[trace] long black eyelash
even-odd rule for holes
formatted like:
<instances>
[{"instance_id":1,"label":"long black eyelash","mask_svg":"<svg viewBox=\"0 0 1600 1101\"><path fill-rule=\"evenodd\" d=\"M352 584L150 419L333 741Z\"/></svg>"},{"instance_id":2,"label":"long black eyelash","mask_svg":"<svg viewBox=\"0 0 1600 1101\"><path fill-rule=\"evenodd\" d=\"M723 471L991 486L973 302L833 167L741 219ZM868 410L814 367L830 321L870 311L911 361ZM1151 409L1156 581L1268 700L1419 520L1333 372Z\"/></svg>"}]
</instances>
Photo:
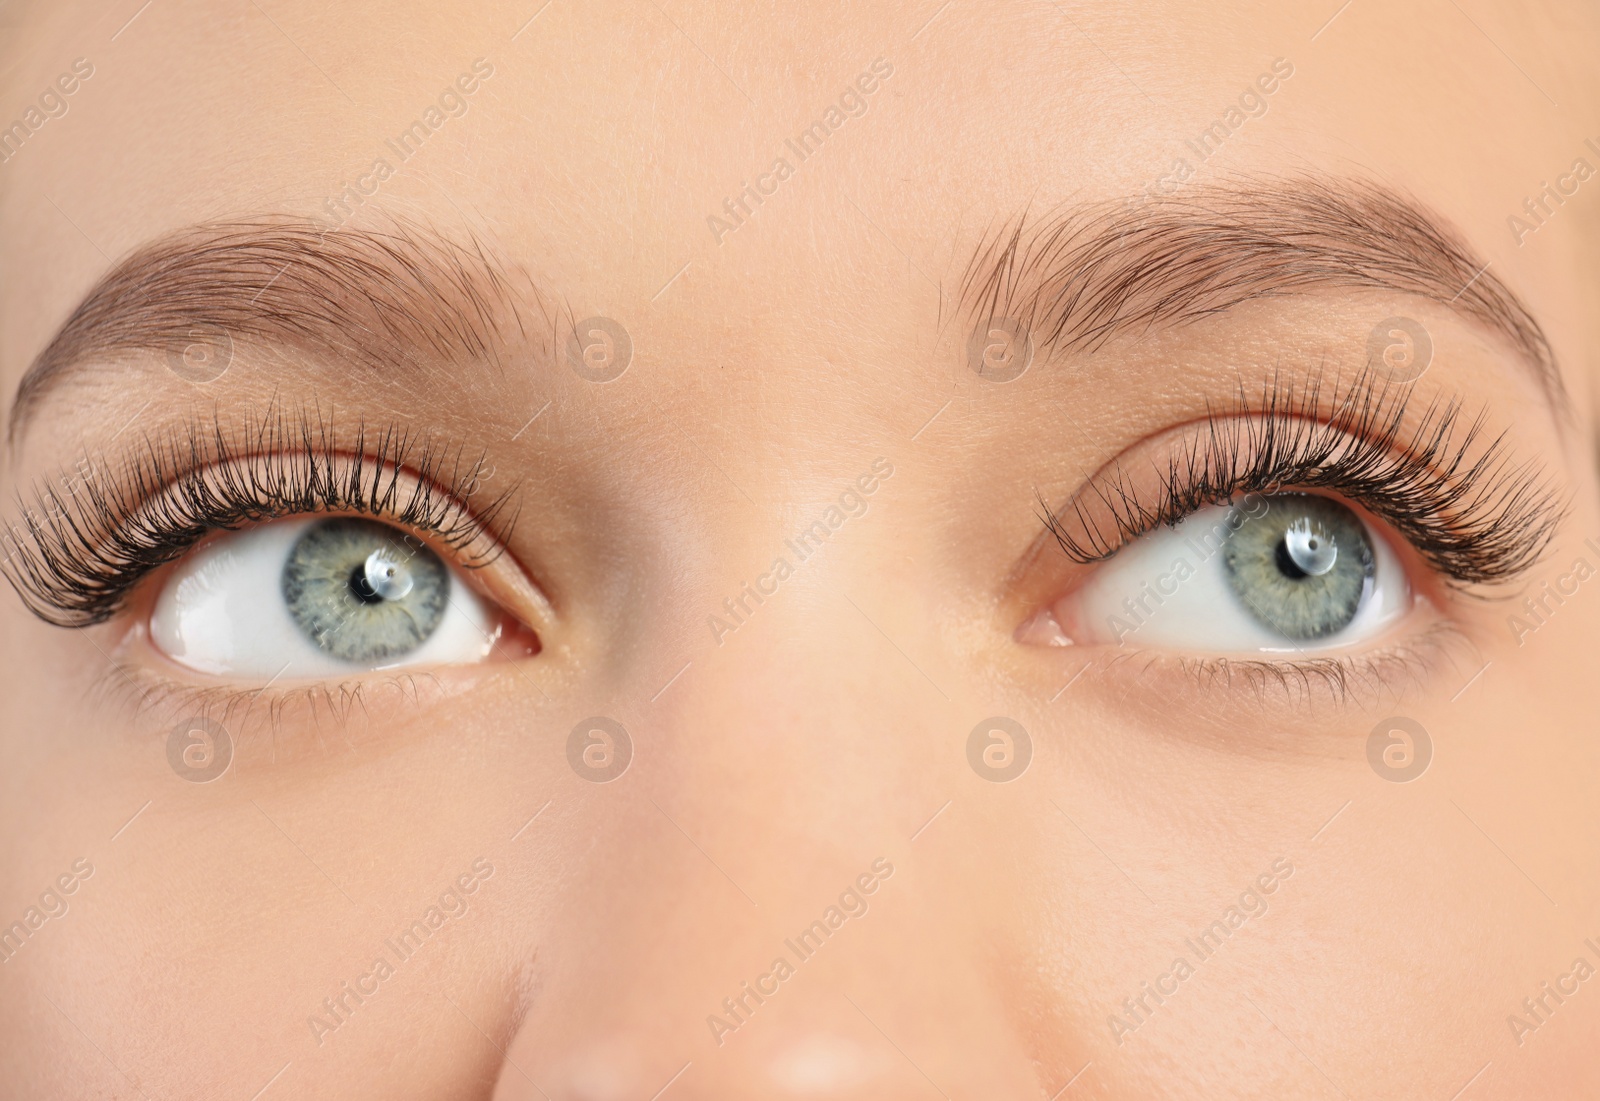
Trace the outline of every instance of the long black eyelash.
<instances>
[{"instance_id":1,"label":"long black eyelash","mask_svg":"<svg viewBox=\"0 0 1600 1101\"><path fill-rule=\"evenodd\" d=\"M1 572L33 614L52 624L75 628L101 623L114 616L143 576L180 557L211 531L232 530L293 514L336 511L363 514L429 535L457 554L459 564L471 569L488 565L499 551L483 551L484 534L509 528L515 517L506 515L512 489L502 492L480 509L470 510L463 504L483 476L484 459L468 461L461 452L394 426L371 432L363 424L341 433L321 414L269 412L239 427L197 421L145 441L132 457L114 466L85 462L76 473L34 488L32 504L19 499L23 521L7 525Z\"/></svg>"},{"instance_id":2,"label":"long black eyelash","mask_svg":"<svg viewBox=\"0 0 1600 1101\"><path fill-rule=\"evenodd\" d=\"M1208 418L1169 461L1153 503L1140 500L1130 479L1120 468L1095 480L1059 513L1041 501L1044 522L1066 555L1082 564L1106 559L1133 539L1160 526L1172 526L1202 507L1226 503L1242 493L1330 490L1359 503L1389 523L1433 568L1458 585L1507 581L1531 567L1549 545L1566 509L1537 466L1511 462L1504 433L1478 448L1485 417L1462 423L1460 403L1432 401L1409 430L1404 424L1411 390L1364 372L1345 388L1334 386L1327 402L1319 375L1298 392L1292 383L1275 377L1266 384L1259 402L1252 405L1242 387L1231 410L1208 410Z\"/></svg>"}]
</instances>

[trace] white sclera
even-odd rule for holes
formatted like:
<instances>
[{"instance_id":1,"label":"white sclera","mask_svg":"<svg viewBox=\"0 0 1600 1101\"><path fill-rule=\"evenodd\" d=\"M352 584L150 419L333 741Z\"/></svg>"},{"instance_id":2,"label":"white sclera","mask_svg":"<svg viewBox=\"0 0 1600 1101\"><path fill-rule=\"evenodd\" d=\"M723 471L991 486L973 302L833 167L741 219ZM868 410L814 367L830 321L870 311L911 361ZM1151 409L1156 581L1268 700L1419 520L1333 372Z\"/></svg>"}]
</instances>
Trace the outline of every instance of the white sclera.
<instances>
[{"instance_id":1,"label":"white sclera","mask_svg":"<svg viewBox=\"0 0 1600 1101\"><path fill-rule=\"evenodd\" d=\"M446 566L451 584L447 608L435 631L416 650L380 665L347 662L324 651L301 630L288 609L282 591L282 571L297 538L318 516L273 522L215 538L195 550L177 564L156 599L150 622L151 639L157 648L178 663L206 674L278 681L346 676L366 670L473 663L489 655L496 618L490 606L462 581L457 570Z\"/></svg>"},{"instance_id":2,"label":"white sclera","mask_svg":"<svg viewBox=\"0 0 1600 1101\"><path fill-rule=\"evenodd\" d=\"M1410 587L1397 555L1383 538L1369 527L1365 530L1374 555L1374 569L1353 620L1342 629L1321 639L1291 640L1261 623L1233 590L1221 554L1226 542L1213 533L1227 530L1230 506L1214 506L1199 510L1173 528L1160 528L1136 539L1100 566L1085 584L1051 608L1067 635L1080 644L1137 646L1141 648L1225 652L1314 653L1358 645L1380 634L1412 605Z\"/></svg>"}]
</instances>

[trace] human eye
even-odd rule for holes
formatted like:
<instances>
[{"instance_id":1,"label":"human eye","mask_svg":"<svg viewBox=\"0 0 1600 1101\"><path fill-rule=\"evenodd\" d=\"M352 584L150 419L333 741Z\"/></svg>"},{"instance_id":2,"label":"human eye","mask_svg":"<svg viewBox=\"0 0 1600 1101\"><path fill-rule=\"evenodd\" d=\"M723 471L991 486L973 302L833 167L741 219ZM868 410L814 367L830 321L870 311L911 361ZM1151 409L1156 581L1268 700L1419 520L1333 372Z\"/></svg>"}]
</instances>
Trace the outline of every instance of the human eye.
<instances>
[{"instance_id":1,"label":"human eye","mask_svg":"<svg viewBox=\"0 0 1600 1101\"><path fill-rule=\"evenodd\" d=\"M341 515L276 521L211 539L176 563L156 594L149 622L153 647L181 665L203 673L254 679L277 676L326 677L373 669L477 662L489 656L501 630L494 607L472 590L461 574L418 538L390 525L362 517Z\"/></svg>"},{"instance_id":2,"label":"human eye","mask_svg":"<svg viewBox=\"0 0 1600 1101\"><path fill-rule=\"evenodd\" d=\"M73 496L43 495L12 530L5 572L36 615L71 628L126 621L126 652L142 649L157 667L182 677L256 683L324 682L384 670L436 668L537 653L538 634L497 600L497 587L516 603L529 586L505 560L492 526L505 512L504 496L473 512L466 503L478 469L454 453L396 432L349 434L346 447L333 427L274 416L242 432L189 425L117 464L101 463Z\"/></svg>"},{"instance_id":3,"label":"human eye","mask_svg":"<svg viewBox=\"0 0 1600 1101\"><path fill-rule=\"evenodd\" d=\"M1069 638L1093 644L1189 647L1224 652L1292 652L1357 645L1379 636L1408 611L1415 597L1404 567L1388 538L1349 507L1328 496L1301 493L1248 494L1235 503L1202 507L1174 524L1143 534L1106 562L1056 614Z\"/></svg>"},{"instance_id":4,"label":"human eye","mask_svg":"<svg viewBox=\"0 0 1600 1101\"><path fill-rule=\"evenodd\" d=\"M1434 404L1408 415L1409 393L1362 379L1345 390L1325 395L1314 379L1301 392L1275 378L1260 396L1170 432L1120 458L1060 509L1045 509L1048 534L1080 574L1026 621L1017 634L1023 642L1177 653L1204 661L1353 662L1427 619L1439 619L1450 600L1519 575L1536 561L1560 522L1562 506L1537 469L1513 461L1503 436L1486 440L1482 418L1464 424L1459 404Z\"/></svg>"}]
</instances>

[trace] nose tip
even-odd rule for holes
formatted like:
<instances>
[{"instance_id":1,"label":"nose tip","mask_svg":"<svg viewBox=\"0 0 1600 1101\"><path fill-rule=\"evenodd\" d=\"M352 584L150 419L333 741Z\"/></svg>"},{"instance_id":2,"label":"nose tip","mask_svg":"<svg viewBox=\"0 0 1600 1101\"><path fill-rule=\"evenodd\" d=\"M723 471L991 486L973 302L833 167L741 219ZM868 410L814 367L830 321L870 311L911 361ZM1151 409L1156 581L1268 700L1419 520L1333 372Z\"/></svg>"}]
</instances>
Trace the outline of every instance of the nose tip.
<instances>
[{"instance_id":1,"label":"nose tip","mask_svg":"<svg viewBox=\"0 0 1600 1101\"><path fill-rule=\"evenodd\" d=\"M674 1068L652 1059L654 1043L644 1036L610 1036L575 1049L535 1080L509 1054L494 1095L495 1101L679 1101L728 1101L756 1096L790 1101L871 1098L883 1101L895 1096L890 1085L895 1067L886 1054L838 1031L821 1030L772 1038L731 1059L700 1056Z\"/></svg>"},{"instance_id":2,"label":"nose tip","mask_svg":"<svg viewBox=\"0 0 1600 1101\"><path fill-rule=\"evenodd\" d=\"M796 1037L773 1052L764 1069L774 1095L791 1098L831 1098L855 1095L882 1081L889 1070L884 1053L867 1049L853 1039L836 1033L820 1032Z\"/></svg>"},{"instance_id":3,"label":"nose tip","mask_svg":"<svg viewBox=\"0 0 1600 1101\"><path fill-rule=\"evenodd\" d=\"M511 1098L536 1097L548 1090L549 1101L619 1101L651 1095L643 1092L647 1079L643 1046L622 1036L613 1036L575 1049L554 1067L554 1078L539 1084L543 1087L536 1093L525 1088L508 1093L497 1092L495 1101L507 1101ZM674 1083L670 1079L653 1091L658 1098L664 1096Z\"/></svg>"}]
</instances>

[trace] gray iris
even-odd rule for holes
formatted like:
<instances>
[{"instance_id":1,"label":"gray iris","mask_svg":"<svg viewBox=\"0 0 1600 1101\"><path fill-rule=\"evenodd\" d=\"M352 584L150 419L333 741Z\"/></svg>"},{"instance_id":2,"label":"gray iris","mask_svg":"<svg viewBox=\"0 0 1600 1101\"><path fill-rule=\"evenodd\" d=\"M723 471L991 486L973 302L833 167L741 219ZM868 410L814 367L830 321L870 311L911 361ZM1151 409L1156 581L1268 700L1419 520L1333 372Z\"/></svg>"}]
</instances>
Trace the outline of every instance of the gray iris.
<instances>
[{"instance_id":1,"label":"gray iris","mask_svg":"<svg viewBox=\"0 0 1600 1101\"><path fill-rule=\"evenodd\" d=\"M436 629L447 606L450 581L448 572L433 551L385 524L359 518L337 517L310 524L293 545L283 569L281 588L286 605L300 629L324 651L350 662L368 663L401 656L419 647Z\"/></svg>"},{"instance_id":2,"label":"gray iris","mask_svg":"<svg viewBox=\"0 0 1600 1101\"><path fill-rule=\"evenodd\" d=\"M1354 619L1374 570L1374 554L1361 521L1349 509L1325 497L1303 494L1282 494L1263 498L1267 509L1260 515L1246 515L1225 546L1224 563L1231 587L1245 608L1262 624L1290 640L1315 640L1337 633Z\"/></svg>"}]
</instances>

